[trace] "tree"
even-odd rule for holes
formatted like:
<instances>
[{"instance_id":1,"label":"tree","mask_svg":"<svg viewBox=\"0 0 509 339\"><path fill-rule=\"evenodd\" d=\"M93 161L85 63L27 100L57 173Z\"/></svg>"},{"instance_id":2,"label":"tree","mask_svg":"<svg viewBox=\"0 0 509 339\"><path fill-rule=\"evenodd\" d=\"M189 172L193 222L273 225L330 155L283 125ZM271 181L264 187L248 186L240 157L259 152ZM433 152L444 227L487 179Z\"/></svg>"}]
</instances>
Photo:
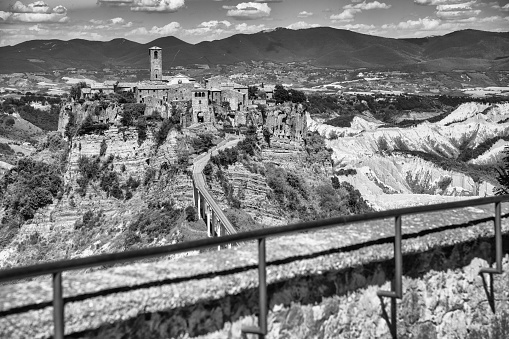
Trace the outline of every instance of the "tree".
<instances>
[{"instance_id":1,"label":"tree","mask_svg":"<svg viewBox=\"0 0 509 339\"><path fill-rule=\"evenodd\" d=\"M249 100L253 100L258 98L257 97L258 87L254 86L249 86L248 89L248 96Z\"/></svg>"},{"instance_id":2,"label":"tree","mask_svg":"<svg viewBox=\"0 0 509 339\"><path fill-rule=\"evenodd\" d=\"M103 139L100 145L100 156L104 156L107 150L107 144L105 139Z\"/></svg>"},{"instance_id":3,"label":"tree","mask_svg":"<svg viewBox=\"0 0 509 339\"><path fill-rule=\"evenodd\" d=\"M301 103L306 102L306 97L304 93L304 92L292 89L291 88L288 92L289 99L293 102L291 103Z\"/></svg>"},{"instance_id":4,"label":"tree","mask_svg":"<svg viewBox=\"0 0 509 339\"><path fill-rule=\"evenodd\" d=\"M87 86L86 82L79 82L71 87L70 92L70 97L75 100L77 100L81 98L81 90L82 88L86 88Z\"/></svg>"},{"instance_id":5,"label":"tree","mask_svg":"<svg viewBox=\"0 0 509 339\"><path fill-rule=\"evenodd\" d=\"M306 159L310 164L317 163L323 166L326 161L331 161L332 149L326 147L324 139L321 135L315 132L306 136L304 140L305 144L305 149L307 153Z\"/></svg>"},{"instance_id":6,"label":"tree","mask_svg":"<svg viewBox=\"0 0 509 339\"><path fill-rule=\"evenodd\" d=\"M498 186L494 188L494 191L496 195L502 195L509 194L509 146L506 146L503 151L504 155L503 162L503 167L499 168L496 169L498 173L497 178L496 178L498 182Z\"/></svg>"},{"instance_id":7,"label":"tree","mask_svg":"<svg viewBox=\"0 0 509 339\"><path fill-rule=\"evenodd\" d=\"M287 101L290 101L290 97L289 93L282 85L278 84L279 85L276 85L274 90L273 97L277 104L283 103Z\"/></svg>"},{"instance_id":8,"label":"tree","mask_svg":"<svg viewBox=\"0 0 509 339\"><path fill-rule=\"evenodd\" d=\"M121 123L125 126L133 126L136 120L140 117L144 115L145 110L146 106L145 104L129 103L128 104L124 104L122 117L121 119Z\"/></svg>"}]
</instances>

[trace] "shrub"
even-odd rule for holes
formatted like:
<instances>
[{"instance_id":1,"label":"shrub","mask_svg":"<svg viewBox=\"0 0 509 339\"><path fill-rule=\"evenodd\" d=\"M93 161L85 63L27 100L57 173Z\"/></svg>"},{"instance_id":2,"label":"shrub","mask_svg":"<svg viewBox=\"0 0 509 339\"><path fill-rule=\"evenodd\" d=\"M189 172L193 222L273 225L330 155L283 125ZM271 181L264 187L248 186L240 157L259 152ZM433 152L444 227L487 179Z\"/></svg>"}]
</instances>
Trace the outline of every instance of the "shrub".
<instances>
[{"instance_id":1,"label":"shrub","mask_svg":"<svg viewBox=\"0 0 509 339\"><path fill-rule=\"evenodd\" d=\"M185 212L186 220L190 222L193 222L197 220L197 211L195 207L193 206L188 206L187 208L186 206Z\"/></svg>"},{"instance_id":2,"label":"shrub","mask_svg":"<svg viewBox=\"0 0 509 339\"><path fill-rule=\"evenodd\" d=\"M126 103L123 107L123 111L121 120L120 120L123 126L133 126L137 119L143 116L146 108L146 104L130 103Z\"/></svg>"},{"instance_id":3,"label":"shrub","mask_svg":"<svg viewBox=\"0 0 509 339\"><path fill-rule=\"evenodd\" d=\"M153 181L156 176L156 170L152 168L148 168L145 173L143 183L144 186L146 186Z\"/></svg>"},{"instance_id":4,"label":"shrub","mask_svg":"<svg viewBox=\"0 0 509 339\"><path fill-rule=\"evenodd\" d=\"M27 158L23 158L18 162L17 166L7 172L0 182L0 199L3 199L6 212L2 225L6 222L6 218L27 220L32 219L38 209L52 203L54 197L55 199L63 187L63 180L59 170L58 166L44 163Z\"/></svg>"},{"instance_id":5,"label":"shrub","mask_svg":"<svg viewBox=\"0 0 509 339\"><path fill-rule=\"evenodd\" d=\"M146 140L147 136L147 123L145 118L144 117L140 117L142 118L139 118L136 125L138 138L138 145L140 145Z\"/></svg>"},{"instance_id":6,"label":"shrub","mask_svg":"<svg viewBox=\"0 0 509 339\"><path fill-rule=\"evenodd\" d=\"M447 176L442 178L437 182L437 186L443 191L445 191L449 186L452 182L452 177Z\"/></svg>"},{"instance_id":7,"label":"shrub","mask_svg":"<svg viewBox=\"0 0 509 339\"><path fill-rule=\"evenodd\" d=\"M174 125L171 119L164 119L160 127L155 136L156 146L157 147L161 146L166 140L168 134L171 129Z\"/></svg>"},{"instance_id":8,"label":"shrub","mask_svg":"<svg viewBox=\"0 0 509 339\"><path fill-rule=\"evenodd\" d=\"M103 139L100 145L100 151L99 155L102 156L104 156L107 150L107 144L105 139Z\"/></svg>"},{"instance_id":9,"label":"shrub","mask_svg":"<svg viewBox=\"0 0 509 339\"><path fill-rule=\"evenodd\" d=\"M150 204L148 208L140 212L134 220L129 226L127 230L124 245L127 248L137 245L142 245L147 242L151 242L154 240L171 233L177 224L178 219L182 216L182 210L176 207L175 206L172 201L155 204Z\"/></svg>"},{"instance_id":10,"label":"shrub","mask_svg":"<svg viewBox=\"0 0 509 339\"><path fill-rule=\"evenodd\" d=\"M94 212L92 210L88 210L83 215L81 220L77 220L74 225L74 229L77 230L87 230L92 229L100 225L100 223L101 219L104 215L102 211L98 211L94 216Z\"/></svg>"},{"instance_id":11,"label":"shrub","mask_svg":"<svg viewBox=\"0 0 509 339\"><path fill-rule=\"evenodd\" d=\"M4 154L9 155L15 154L14 150L7 144L5 143L0 143L0 154Z\"/></svg>"},{"instance_id":12,"label":"shrub","mask_svg":"<svg viewBox=\"0 0 509 339\"><path fill-rule=\"evenodd\" d=\"M94 123L92 118L89 114L81 124L76 133L77 135L96 134L101 134L110 127L106 124L100 123Z\"/></svg>"}]
</instances>

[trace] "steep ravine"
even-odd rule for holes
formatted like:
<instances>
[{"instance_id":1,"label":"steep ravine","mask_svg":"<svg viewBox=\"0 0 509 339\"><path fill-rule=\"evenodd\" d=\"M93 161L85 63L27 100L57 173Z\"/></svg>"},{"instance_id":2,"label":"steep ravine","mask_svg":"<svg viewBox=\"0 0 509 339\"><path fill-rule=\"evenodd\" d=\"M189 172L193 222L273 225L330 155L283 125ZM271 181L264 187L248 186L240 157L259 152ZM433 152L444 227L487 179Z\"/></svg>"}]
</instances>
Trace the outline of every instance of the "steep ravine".
<instances>
[{"instance_id":1,"label":"steep ravine","mask_svg":"<svg viewBox=\"0 0 509 339\"><path fill-rule=\"evenodd\" d=\"M494 182L485 180L475 181L470 175L452 170L446 170L417 156L402 153L397 151L417 151L437 157L443 157L454 160L465 148L472 149L489 140L499 137L508 137L509 131L509 104L500 104L494 105L474 103L468 103L460 106L443 120L436 123L424 122L416 126L405 128L393 127L385 128L374 122L355 117L349 128L341 128L319 123L308 117L308 129L319 133L327 138L327 145L333 149L333 159L336 172L342 169L356 169L357 175L338 175L341 181L348 181L358 189L377 209L382 209L455 200L470 196L481 196L492 195ZM496 166L502 158L504 149L509 143L500 139L483 154L469 161L470 164ZM428 194L416 194L422 191ZM450 181L449 185L444 184Z\"/></svg>"}]
</instances>

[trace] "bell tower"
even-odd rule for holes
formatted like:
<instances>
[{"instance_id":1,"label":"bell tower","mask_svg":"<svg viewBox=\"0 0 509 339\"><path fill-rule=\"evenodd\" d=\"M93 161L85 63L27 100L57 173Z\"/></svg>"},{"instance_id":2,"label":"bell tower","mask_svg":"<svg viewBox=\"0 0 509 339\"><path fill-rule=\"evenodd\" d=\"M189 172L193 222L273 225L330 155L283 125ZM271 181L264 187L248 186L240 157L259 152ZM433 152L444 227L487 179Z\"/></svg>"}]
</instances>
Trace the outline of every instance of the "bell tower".
<instances>
[{"instance_id":1,"label":"bell tower","mask_svg":"<svg viewBox=\"0 0 509 339\"><path fill-rule=\"evenodd\" d=\"M162 81L162 49L159 47L154 46L149 49L150 63L150 80L153 81Z\"/></svg>"}]
</instances>

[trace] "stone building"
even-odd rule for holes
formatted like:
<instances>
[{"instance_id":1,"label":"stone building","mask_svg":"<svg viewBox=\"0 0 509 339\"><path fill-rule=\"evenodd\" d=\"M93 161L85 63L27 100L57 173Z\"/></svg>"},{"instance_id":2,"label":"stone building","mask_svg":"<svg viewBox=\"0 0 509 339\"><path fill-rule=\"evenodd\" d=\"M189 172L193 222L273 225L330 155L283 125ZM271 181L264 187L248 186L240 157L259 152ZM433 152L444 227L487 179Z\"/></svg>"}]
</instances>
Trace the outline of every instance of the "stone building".
<instances>
[{"instance_id":1,"label":"stone building","mask_svg":"<svg viewBox=\"0 0 509 339\"><path fill-rule=\"evenodd\" d=\"M160 47L154 46L149 49L150 63L151 70L150 73L150 80L153 81L161 81L163 80L162 71L162 50Z\"/></svg>"},{"instance_id":2,"label":"stone building","mask_svg":"<svg viewBox=\"0 0 509 339\"><path fill-rule=\"evenodd\" d=\"M193 123L213 122L215 121L213 111L210 106L210 101L209 96L211 92L209 90L202 88L196 88L191 91L192 95L192 100Z\"/></svg>"}]
</instances>

